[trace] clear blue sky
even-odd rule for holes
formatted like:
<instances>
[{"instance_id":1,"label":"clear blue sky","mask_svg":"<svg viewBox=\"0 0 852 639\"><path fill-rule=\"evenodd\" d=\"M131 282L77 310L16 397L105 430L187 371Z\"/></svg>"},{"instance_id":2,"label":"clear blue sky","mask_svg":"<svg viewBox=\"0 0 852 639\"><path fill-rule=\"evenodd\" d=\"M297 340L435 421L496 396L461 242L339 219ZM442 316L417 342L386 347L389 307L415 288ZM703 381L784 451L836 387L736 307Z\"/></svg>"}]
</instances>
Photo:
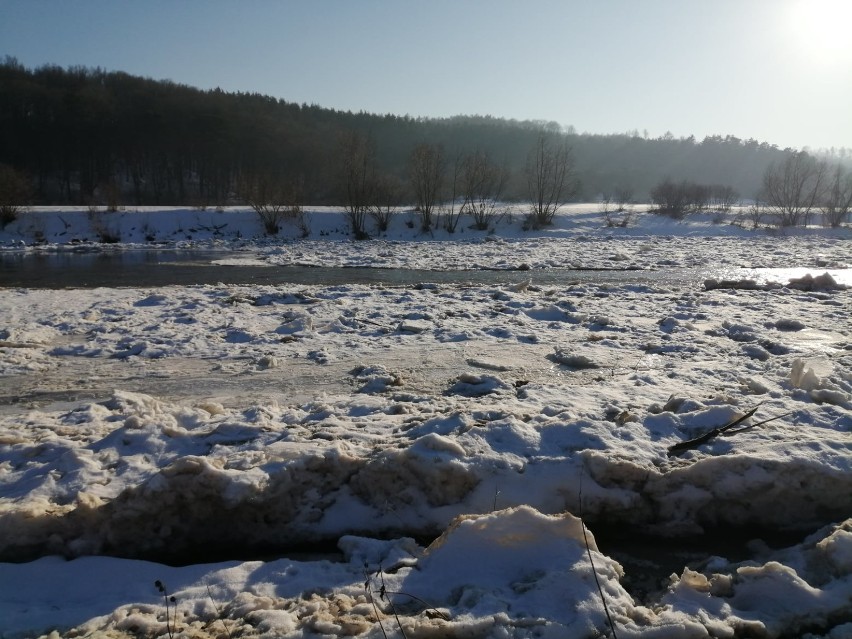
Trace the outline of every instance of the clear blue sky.
<instances>
[{"instance_id":1,"label":"clear blue sky","mask_svg":"<svg viewBox=\"0 0 852 639\"><path fill-rule=\"evenodd\" d=\"M305 0L300 2L283 0L0 0L0 56L10 55L29 68L45 64L94 66L206 88L258 92L293 101L346 110L442 117L463 114L555 121L583 132L604 133L647 130L654 138L670 130L675 136L729 134L797 148L852 147L852 0Z\"/></svg>"}]
</instances>

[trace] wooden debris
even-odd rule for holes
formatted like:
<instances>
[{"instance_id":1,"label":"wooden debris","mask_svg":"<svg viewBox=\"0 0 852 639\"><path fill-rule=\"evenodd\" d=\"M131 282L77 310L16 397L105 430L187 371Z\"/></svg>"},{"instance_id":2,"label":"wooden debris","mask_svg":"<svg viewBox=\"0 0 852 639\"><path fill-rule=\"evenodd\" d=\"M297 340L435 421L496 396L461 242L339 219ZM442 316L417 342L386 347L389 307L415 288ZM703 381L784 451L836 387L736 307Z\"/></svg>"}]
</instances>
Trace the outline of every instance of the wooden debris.
<instances>
[{"instance_id":1,"label":"wooden debris","mask_svg":"<svg viewBox=\"0 0 852 639\"><path fill-rule=\"evenodd\" d=\"M696 448L701 445L721 435L731 435L741 433L775 420L785 417L792 413L787 413L770 418L749 426L734 429L756 413L761 404L759 404L740 417L720 427L715 428L705 433L698 437L675 444L669 447L666 454L671 457Z\"/></svg>"}]
</instances>

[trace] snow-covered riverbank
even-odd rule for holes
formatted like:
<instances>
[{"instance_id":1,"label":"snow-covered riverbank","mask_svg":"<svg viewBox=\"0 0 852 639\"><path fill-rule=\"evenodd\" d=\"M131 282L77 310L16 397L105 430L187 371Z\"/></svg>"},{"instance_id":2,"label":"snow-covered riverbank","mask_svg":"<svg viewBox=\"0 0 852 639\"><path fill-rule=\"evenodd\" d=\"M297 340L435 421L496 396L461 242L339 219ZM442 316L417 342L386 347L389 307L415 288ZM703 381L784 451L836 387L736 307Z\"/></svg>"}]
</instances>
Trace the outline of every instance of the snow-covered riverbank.
<instances>
[{"instance_id":1,"label":"snow-covered riverbank","mask_svg":"<svg viewBox=\"0 0 852 639\"><path fill-rule=\"evenodd\" d=\"M852 259L847 243L852 237L852 228L751 229L743 211L734 210L722 224L717 214L693 214L681 222L647 212L645 206L636 206L626 227L607 227L595 203L565 206L550 228L525 231L523 208L515 207L488 231L475 231L462 221L456 234L439 228L427 233L419 231L419 219L413 211L398 212L386 232L375 232L373 241L351 242L346 219L341 210L331 207L306 209L304 217L311 233L305 238L300 226L284 220L277 236L266 236L255 212L245 208L228 208L223 211L145 207L112 213L54 206L27 211L0 232L0 251L54 252L119 251L170 248L233 250L235 262L283 266L287 265L435 269L659 268L709 266L757 268L848 268Z\"/></svg>"},{"instance_id":2,"label":"snow-covered riverbank","mask_svg":"<svg viewBox=\"0 0 852 639\"><path fill-rule=\"evenodd\" d=\"M382 637L404 627L407 637L588 637L605 633L608 623L594 577L596 573L619 637L849 636L852 601L852 292L838 285L712 288L690 283L537 285L536 268L615 263L645 268L723 264L745 267L782 266L847 271L850 258L849 232L813 229L786 237L694 220L678 223L643 215L628 229L605 228L590 207L567 210L550 232L527 235L511 224L471 241L442 237L405 239L406 225L386 240L355 243L329 235L343 216L325 210L323 239L287 242L211 237L181 241L234 249L234 257L269 264L374 265L415 268L530 268L528 282L482 286L423 283L413 286L205 286L76 290L4 289L0 304L0 555L0 578L0 637L30 636L54 629L101 636L168 636L166 608L153 580L161 579L176 597L178 631L189 636L322 636ZM784 551L753 543L749 560L708 555L641 600L623 586L639 579L587 542L576 514L591 528L660 538L793 531L809 539ZM126 558L196 557L204 552L262 553L318 543L340 547L341 556L332 561L283 559L174 568ZM756 406L755 415L728 432L673 455L669 447L732 422ZM6 250L63 250L96 245L54 243L15 249L7 227ZM45 230L59 223L55 211L43 213ZM443 534L428 550L423 540Z\"/></svg>"}]
</instances>

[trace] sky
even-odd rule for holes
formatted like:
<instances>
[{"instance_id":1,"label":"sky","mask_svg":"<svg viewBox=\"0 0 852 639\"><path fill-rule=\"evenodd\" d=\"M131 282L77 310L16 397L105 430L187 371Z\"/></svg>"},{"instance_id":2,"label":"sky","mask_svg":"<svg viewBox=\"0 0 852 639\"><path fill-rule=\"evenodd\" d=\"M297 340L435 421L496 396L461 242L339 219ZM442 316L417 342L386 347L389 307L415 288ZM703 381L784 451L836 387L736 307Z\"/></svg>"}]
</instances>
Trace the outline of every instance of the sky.
<instances>
[{"instance_id":1,"label":"sky","mask_svg":"<svg viewBox=\"0 0 852 639\"><path fill-rule=\"evenodd\" d=\"M10 55L29 68L45 65L99 67L198 87L262 93L291 101L336 109L428 117L478 114L512 119L554 121L582 132L687 136L728 135L796 148L852 147L852 0L417 0L228 0L0 0L0 57Z\"/></svg>"}]
</instances>

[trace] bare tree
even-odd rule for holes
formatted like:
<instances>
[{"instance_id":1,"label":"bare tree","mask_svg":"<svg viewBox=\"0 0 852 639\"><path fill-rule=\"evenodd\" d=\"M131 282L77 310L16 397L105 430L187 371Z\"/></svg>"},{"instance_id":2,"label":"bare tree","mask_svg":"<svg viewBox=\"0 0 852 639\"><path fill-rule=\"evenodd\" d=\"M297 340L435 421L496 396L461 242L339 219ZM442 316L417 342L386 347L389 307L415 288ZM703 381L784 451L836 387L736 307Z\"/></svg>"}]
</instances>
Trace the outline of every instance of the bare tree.
<instances>
[{"instance_id":1,"label":"bare tree","mask_svg":"<svg viewBox=\"0 0 852 639\"><path fill-rule=\"evenodd\" d=\"M566 140L555 135L549 135L542 131L527 159L526 172L529 199L531 203L528 224L533 228L540 228L551 225L555 214L565 201L576 193L578 186L574 173L574 162L572 152Z\"/></svg>"},{"instance_id":2,"label":"bare tree","mask_svg":"<svg viewBox=\"0 0 852 639\"><path fill-rule=\"evenodd\" d=\"M634 196L634 189L628 185L621 185L614 190L612 197L616 204L618 212L624 212L632 205Z\"/></svg>"},{"instance_id":3,"label":"bare tree","mask_svg":"<svg viewBox=\"0 0 852 639\"><path fill-rule=\"evenodd\" d=\"M825 200L822 208L824 224L835 228L840 226L852 208L852 170L844 173L843 167L838 164L835 168L834 174L826 190Z\"/></svg>"},{"instance_id":4,"label":"bare tree","mask_svg":"<svg viewBox=\"0 0 852 639\"><path fill-rule=\"evenodd\" d=\"M435 208L439 201L440 194L444 179L445 165L442 147L430 144L420 144L413 150L409 159L409 176L417 208L421 217L421 230L429 231L436 225L433 217Z\"/></svg>"},{"instance_id":5,"label":"bare tree","mask_svg":"<svg viewBox=\"0 0 852 639\"><path fill-rule=\"evenodd\" d=\"M665 178L650 191L651 200L657 207L657 212L676 219L682 219L688 214L707 210L711 206L721 207L723 202L728 202L727 211L738 196L732 188L721 186L710 186L684 180L678 183L673 182L670 178Z\"/></svg>"},{"instance_id":6,"label":"bare tree","mask_svg":"<svg viewBox=\"0 0 852 639\"><path fill-rule=\"evenodd\" d=\"M394 176L385 174L376 177L375 184L374 200L370 207L370 215L373 219L379 232L385 232L389 229L390 220L397 211L403 199L404 187L400 180Z\"/></svg>"},{"instance_id":7,"label":"bare tree","mask_svg":"<svg viewBox=\"0 0 852 639\"><path fill-rule=\"evenodd\" d=\"M623 186L615 189L613 192L606 192L602 193L598 206L600 212L604 218L605 227L628 227L634 212L632 208L633 194L633 188Z\"/></svg>"},{"instance_id":8,"label":"bare tree","mask_svg":"<svg viewBox=\"0 0 852 639\"><path fill-rule=\"evenodd\" d=\"M462 165L462 193L464 200L462 210L473 218L473 227L478 230L486 230L505 213L505 207L499 202L509 176L508 170L503 166L494 165L483 151L477 151L464 158Z\"/></svg>"},{"instance_id":9,"label":"bare tree","mask_svg":"<svg viewBox=\"0 0 852 639\"><path fill-rule=\"evenodd\" d=\"M766 210L765 204L759 199L755 199L755 201L750 205L746 211L746 217L751 221L753 229L758 229L765 216Z\"/></svg>"},{"instance_id":10,"label":"bare tree","mask_svg":"<svg viewBox=\"0 0 852 639\"><path fill-rule=\"evenodd\" d=\"M605 225L608 227L612 227L616 225L613 216L614 205L613 202L613 196L611 192L607 191L602 193L598 205L599 211L604 218Z\"/></svg>"},{"instance_id":11,"label":"bare tree","mask_svg":"<svg viewBox=\"0 0 852 639\"><path fill-rule=\"evenodd\" d=\"M689 182L683 182L682 185L685 190L687 208L691 212L699 212L705 210L708 206L711 195L711 188L705 185Z\"/></svg>"},{"instance_id":12,"label":"bare tree","mask_svg":"<svg viewBox=\"0 0 852 639\"><path fill-rule=\"evenodd\" d=\"M370 239L366 229L366 220L374 201L376 181L374 144L370 138L355 131L342 134L340 144L341 150L340 183L346 215L353 235L357 239Z\"/></svg>"},{"instance_id":13,"label":"bare tree","mask_svg":"<svg viewBox=\"0 0 852 639\"><path fill-rule=\"evenodd\" d=\"M667 177L652 188L650 192L650 197L652 202L657 208L657 212L675 219L684 219L688 208L688 183L684 181L678 184Z\"/></svg>"},{"instance_id":14,"label":"bare tree","mask_svg":"<svg viewBox=\"0 0 852 639\"><path fill-rule=\"evenodd\" d=\"M22 173L8 165L0 164L0 229L17 219L22 209L29 200L31 192L30 183Z\"/></svg>"},{"instance_id":15,"label":"bare tree","mask_svg":"<svg viewBox=\"0 0 852 639\"><path fill-rule=\"evenodd\" d=\"M614 190L613 197L617 206L617 211L621 214L621 218L616 225L622 227L628 227L634 215L634 211L633 207L634 201L634 190L632 186L628 185L621 185Z\"/></svg>"},{"instance_id":16,"label":"bare tree","mask_svg":"<svg viewBox=\"0 0 852 639\"><path fill-rule=\"evenodd\" d=\"M464 203L459 207L457 201L460 189L462 185L462 176L464 161L460 153L457 153L453 162L452 177L450 181L448 196L441 209L444 219L444 228L451 233L455 233L460 222L461 218L465 211Z\"/></svg>"},{"instance_id":17,"label":"bare tree","mask_svg":"<svg viewBox=\"0 0 852 639\"><path fill-rule=\"evenodd\" d=\"M779 226L788 227L807 223L813 211L820 201L823 192L826 174L826 165L818 161L803 150L790 155L779 165L773 164L768 167L763 177L763 197L769 210L777 215Z\"/></svg>"},{"instance_id":18,"label":"bare tree","mask_svg":"<svg viewBox=\"0 0 852 639\"><path fill-rule=\"evenodd\" d=\"M739 193L731 186L717 184L710 187L710 200L712 205L719 211L727 213L730 212L733 206L739 199Z\"/></svg>"},{"instance_id":19,"label":"bare tree","mask_svg":"<svg viewBox=\"0 0 852 639\"><path fill-rule=\"evenodd\" d=\"M301 205L304 196L303 179L287 180L283 176L270 173L253 173L245 172L238 177L236 187L238 195L256 212L267 235L275 235L280 231L282 221L290 219L303 226L304 214Z\"/></svg>"}]
</instances>

